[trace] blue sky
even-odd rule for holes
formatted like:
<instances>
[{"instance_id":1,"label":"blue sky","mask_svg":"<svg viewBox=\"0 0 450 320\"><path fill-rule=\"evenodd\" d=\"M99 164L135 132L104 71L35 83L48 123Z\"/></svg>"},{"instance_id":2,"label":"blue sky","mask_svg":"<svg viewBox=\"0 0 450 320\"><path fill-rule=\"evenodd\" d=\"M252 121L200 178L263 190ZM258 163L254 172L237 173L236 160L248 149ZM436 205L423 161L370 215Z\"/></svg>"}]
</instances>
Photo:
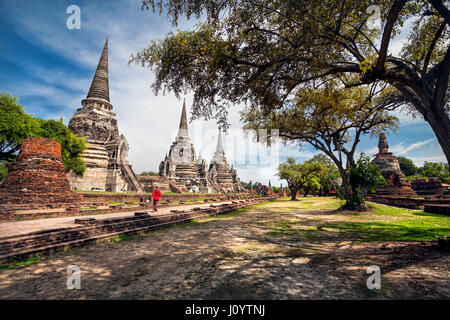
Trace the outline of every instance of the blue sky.
<instances>
[{"instance_id":1,"label":"blue sky","mask_svg":"<svg viewBox=\"0 0 450 320\"><path fill-rule=\"evenodd\" d=\"M155 171L169 148L177 131L182 102L171 93L155 96L150 86L154 78L152 72L139 66L126 64L131 54L146 46L150 40L161 38L170 31L174 29L165 15L140 11L140 0L107 1L43 0L1 0L0 5L0 41L2 45L0 52L0 91L5 91L20 98L19 103L25 106L27 112L44 119L59 119L62 113L66 124L87 94L106 37L109 37L110 99L117 116L120 132L125 135L130 145L129 160L137 173L150 170ZM275 185L280 181L274 176L277 164L292 155L302 162L318 152L308 146L301 150L280 145L270 151L254 143L242 133L238 106L230 110L231 131L225 138L224 144L229 162L234 164L242 180L260 181L266 184L270 178ZM444 161L445 157L429 125L421 120L400 113L401 127L396 134L389 134L388 139L392 152L412 159L419 166L425 161ZM203 157L210 162L216 144L217 130L215 122L197 120L189 124L192 141L197 151L201 151ZM70 30L66 27L67 7L74 4L81 8L81 30ZM372 155L376 153L377 139L367 136L362 138L358 151ZM196 21L181 20L178 29L192 28ZM185 97L188 107L193 95L188 92ZM258 147L262 162L256 162ZM394 48L401 46L401 39L394 43ZM265 157L268 151L277 157Z\"/></svg>"}]
</instances>

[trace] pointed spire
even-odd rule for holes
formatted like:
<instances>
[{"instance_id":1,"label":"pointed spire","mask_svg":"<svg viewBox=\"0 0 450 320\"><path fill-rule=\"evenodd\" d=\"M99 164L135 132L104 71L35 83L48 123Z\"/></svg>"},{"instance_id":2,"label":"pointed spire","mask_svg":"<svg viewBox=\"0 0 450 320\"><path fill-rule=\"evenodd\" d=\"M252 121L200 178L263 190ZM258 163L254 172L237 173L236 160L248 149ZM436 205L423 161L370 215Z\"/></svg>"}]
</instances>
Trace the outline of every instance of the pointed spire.
<instances>
[{"instance_id":1,"label":"pointed spire","mask_svg":"<svg viewBox=\"0 0 450 320\"><path fill-rule=\"evenodd\" d=\"M63 122L63 113L61 113L60 122Z\"/></svg>"},{"instance_id":2,"label":"pointed spire","mask_svg":"<svg viewBox=\"0 0 450 320\"><path fill-rule=\"evenodd\" d=\"M224 151L222 143L222 137L221 130L219 127L219 130L217 144L216 150L213 157L213 161L217 163L221 163L225 161Z\"/></svg>"},{"instance_id":3,"label":"pointed spire","mask_svg":"<svg viewBox=\"0 0 450 320\"><path fill-rule=\"evenodd\" d=\"M269 179L269 182L268 187L271 188L272 186L271 185L271 181Z\"/></svg>"},{"instance_id":4,"label":"pointed spire","mask_svg":"<svg viewBox=\"0 0 450 320\"><path fill-rule=\"evenodd\" d=\"M384 153L388 152L388 149L389 147L385 133L381 133L379 137L379 144L378 142L379 153Z\"/></svg>"},{"instance_id":5,"label":"pointed spire","mask_svg":"<svg viewBox=\"0 0 450 320\"><path fill-rule=\"evenodd\" d=\"M108 62L108 39L107 37L99 62L95 74L88 93L87 98L98 98L103 99L110 102L109 91L109 85Z\"/></svg>"},{"instance_id":6,"label":"pointed spire","mask_svg":"<svg viewBox=\"0 0 450 320\"><path fill-rule=\"evenodd\" d=\"M188 132L187 117L186 108L185 99L184 99L181 116L178 134L178 136L188 137Z\"/></svg>"}]
</instances>

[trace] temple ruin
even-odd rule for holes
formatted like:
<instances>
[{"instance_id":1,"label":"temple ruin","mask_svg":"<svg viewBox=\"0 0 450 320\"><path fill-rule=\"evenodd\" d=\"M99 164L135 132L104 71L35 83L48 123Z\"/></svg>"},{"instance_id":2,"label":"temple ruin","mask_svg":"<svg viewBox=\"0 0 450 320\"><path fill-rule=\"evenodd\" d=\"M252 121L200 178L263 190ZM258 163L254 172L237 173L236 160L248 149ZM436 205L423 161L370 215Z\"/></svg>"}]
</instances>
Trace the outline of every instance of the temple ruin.
<instances>
[{"instance_id":1,"label":"temple ruin","mask_svg":"<svg viewBox=\"0 0 450 320\"><path fill-rule=\"evenodd\" d=\"M196 156L195 149L190 140L188 130L186 108L185 102L184 102L177 136L171 146L168 155L166 154L165 159L160 163L159 170L159 175L167 178L175 183L184 191L208 193L209 192L220 192L220 190L215 189L208 180L206 160L202 159L200 154L198 158Z\"/></svg>"},{"instance_id":2,"label":"temple ruin","mask_svg":"<svg viewBox=\"0 0 450 320\"><path fill-rule=\"evenodd\" d=\"M0 185L0 204L11 204L15 205L26 204L42 204L40 205L52 204L73 203L79 201L80 196L71 192L69 182L65 173L65 168L62 161L60 144L55 139L33 137L24 139L21 144L17 160L10 168L7 178Z\"/></svg>"},{"instance_id":3,"label":"temple ruin","mask_svg":"<svg viewBox=\"0 0 450 320\"><path fill-rule=\"evenodd\" d=\"M176 137L164 159L160 164L159 169L159 176L166 177L175 185L171 189L177 186L184 192L219 193L244 192L246 191L241 184L236 171L234 168L230 168L226 160L222 144L221 131L219 133L216 151L209 167L205 159L202 158L201 153L196 156L195 148L190 140L188 131L186 105L184 100L178 132Z\"/></svg>"},{"instance_id":4,"label":"temple ruin","mask_svg":"<svg viewBox=\"0 0 450 320\"><path fill-rule=\"evenodd\" d=\"M113 107L110 102L109 89L108 50L108 38L104 46L93 80L86 98L81 101L82 108L79 108L69 122L69 128L76 134L85 138L89 145L82 156L87 168L83 177L77 177L72 172L68 175L71 188L81 190L94 190L118 192L130 191L139 192L144 191L131 167L128 162L128 155L129 145L123 134L119 136L118 124L112 111Z\"/></svg>"},{"instance_id":5,"label":"temple ruin","mask_svg":"<svg viewBox=\"0 0 450 320\"><path fill-rule=\"evenodd\" d=\"M222 138L221 131L219 128L218 138L217 143L216 150L211 161L208 174L211 180L223 190L223 191L233 193L246 192L246 190L241 184L236 171L232 165L231 169L227 162L224 151L222 143Z\"/></svg>"},{"instance_id":6,"label":"temple ruin","mask_svg":"<svg viewBox=\"0 0 450 320\"><path fill-rule=\"evenodd\" d=\"M398 160L389 150L389 146L385 135L383 132L379 137L379 141L378 145L379 151L372 163L376 164L381 170L381 172L386 181L386 186L378 186L376 189L375 194L380 195L393 195L397 196L401 195L410 196L415 196L416 194L402 172Z\"/></svg>"}]
</instances>

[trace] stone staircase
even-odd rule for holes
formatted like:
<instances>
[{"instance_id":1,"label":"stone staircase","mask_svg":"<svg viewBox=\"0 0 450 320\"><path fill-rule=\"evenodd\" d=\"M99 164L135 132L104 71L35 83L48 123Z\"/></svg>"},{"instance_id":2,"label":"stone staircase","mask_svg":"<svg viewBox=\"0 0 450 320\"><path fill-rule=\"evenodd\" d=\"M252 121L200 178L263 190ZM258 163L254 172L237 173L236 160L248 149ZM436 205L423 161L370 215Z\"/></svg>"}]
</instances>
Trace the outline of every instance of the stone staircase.
<instances>
[{"instance_id":1,"label":"stone staircase","mask_svg":"<svg viewBox=\"0 0 450 320\"><path fill-rule=\"evenodd\" d=\"M132 183L130 184L134 187L132 188L139 193L143 193L145 192L139 181L136 176L134 172L131 168L127 163L121 163L121 167L123 174L124 172L128 183Z\"/></svg>"},{"instance_id":2,"label":"stone staircase","mask_svg":"<svg viewBox=\"0 0 450 320\"><path fill-rule=\"evenodd\" d=\"M207 183L210 184L210 185L213 189L213 191L219 193L225 194L227 193L208 176L207 177Z\"/></svg>"}]
</instances>

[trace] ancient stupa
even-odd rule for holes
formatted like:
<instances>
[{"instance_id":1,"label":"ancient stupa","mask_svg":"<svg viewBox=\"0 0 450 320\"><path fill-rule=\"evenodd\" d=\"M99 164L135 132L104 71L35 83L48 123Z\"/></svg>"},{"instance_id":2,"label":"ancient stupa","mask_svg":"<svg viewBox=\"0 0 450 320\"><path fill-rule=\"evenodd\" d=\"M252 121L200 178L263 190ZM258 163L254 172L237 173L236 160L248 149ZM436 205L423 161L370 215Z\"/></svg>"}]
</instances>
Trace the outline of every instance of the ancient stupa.
<instances>
[{"instance_id":1,"label":"ancient stupa","mask_svg":"<svg viewBox=\"0 0 450 320\"><path fill-rule=\"evenodd\" d=\"M55 139L32 137L34 138L27 138L22 141L17 160L11 167L7 177L0 186L0 204L34 204L41 205L59 203L72 203L78 201L81 196L71 192L69 182L66 176L65 168L62 161L60 144Z\"/></svg>"},{"instance_id":2,"label":"ancient stupa","mask_svg":"<svg viewBox=\"0 0 450 320\"><path fill-rule=\"evenodd\" d=\"M109 87L108 52L108 40L107 38L92 82L86 98L81 101L82 108L77 109L76 114L69 120L69 128L76 134L86 138L89 146L82 156L87 168L82 178L69 174L69 180L72 189L110 191L114 192L133 191L140 192L144 191L128 162L128 155L129 145L124 135L120 135L115 115L112 111L113 107L110 102Z\"/></svg>"},{"instance_id":3,"label":"ancient stupa","mask_svg":"<svg viewBox=\"0 0 450 320\"><path fill-rule=\"evenodd\" d=\"M222 134L219 128L216 150L211 161L208 174L213 183L219 186L225 193L234 192L232 193L246 192L246 189L241 185L240 180L237 175L236 169L230 167L226 159L222 141Z\"/></svg>"},{"instance_id":4,"label":"ancient stupa","mask_svg":"<svg viewBox=\"0 0 450 320\"><path fill-rule=\"evenodd\" d=\"M391 195L396 196L400 195L413 196L417 194L412 190L411 185L406 179L400 168L400 165L397 158L389 151L389 146L385 135L383 132L379 137L379 141L378 145L379 151L372 163L376 164L381 170L381 172L386 181L386 186L377 186L375 194L382 195Z\"/></svg>"},{"instance_id":5,"label":"ancient stupa","mask_svg":"<svg viewBox=\"0 0 450 320\"><path fill-rule=\"evenodd\" d=\"M205 160L201 158L201 154L197 159L194 147L190 140L188 129L188 124L185 100L183 103L178 133L174 141L170 147L168 155L166 154L165 159L160 163L159 170L159 175L167 178L177 184L183 191L208 193L209 192L221 192L217 190L209 183L207 175L207 165Z\"/></svg>"}]
</instances>

